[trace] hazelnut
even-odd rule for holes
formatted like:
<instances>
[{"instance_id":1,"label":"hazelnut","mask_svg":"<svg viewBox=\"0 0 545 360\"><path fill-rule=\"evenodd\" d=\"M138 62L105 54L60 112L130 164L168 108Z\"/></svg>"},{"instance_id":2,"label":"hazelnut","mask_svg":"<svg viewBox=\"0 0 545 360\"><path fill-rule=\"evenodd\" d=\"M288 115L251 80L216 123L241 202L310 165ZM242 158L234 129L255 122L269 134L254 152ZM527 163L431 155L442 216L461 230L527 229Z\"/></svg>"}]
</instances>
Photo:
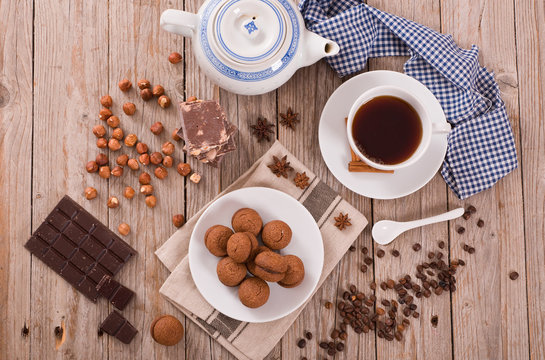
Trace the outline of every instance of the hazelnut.
<instances>
[{"instance_id":1,"label":"hazelnut","mask_svg":"<svg viewBox=\"0 0 545 360\"><path fill-rule=\"evenodd\" d=\"M121 147L121 145L117 139L113 138L111 138L108 142L108 148L112 151L118 151Z\"/></svg>"},{"instance_id":2,"label":"hazelnut","mask_svg":"<svg viewBox=\"0 0 545 360\"><path fill-rule=\"evenodd\" d=\"M190 181L191 181L196 184L198 184L199 183L201 179L201 175L197 173L193 173L190 177Z\"/></svg>"},{"instance_id":3,"label":"hazelnut","mask_svg":"<svg viewBox=\"0 0 545 360\"><path fill-rule=\"evenodd\" d=\"M86 171L89 173L93 173L98 171L98 163L97 165L96 161L88 161L86 165Z\"/></svg>"},{"instance_id":4,"label":"hazelnut","mask_svg":"<svg viewBox=\"0 0 545 360\"><path fill-rule=\"evenodd\" d=\"M96 156L96 163L100 166L102 166L108 164L109 160L108 156L106 154L100 153Z\"/></svg>"},{"instance_id":5,"label":"hazelnut","mask_svg":"<svg viewBox=\"0 0 545 360\"><path fill-rule=\"evenodd\" d=\"M102 108L99 112L99 119L105 121L111 116L112 116L112 112L110 109L106 108Z\"/></svg>"},{"instance_id":6,"label":"hazelnut","mask_svg":"<svg viewBox=\"0 0 545 360\"><path fill-rule=\"evenodd\" d=\"M85 198L88 200L91 200L97 197L97 191L95 188L91 187L87 187L84 191Z\"/></svg>"},{"instance_id":7,"label":"hazelnut","mask_svg":"<svg viewBox=\"0 0 545 360\"><path fill-rule=\"evenodd\" d=\"M168 175L168 171L163 167L159 166L154 170L154 174L157 178L162 179L166 178Z\"/></svg>"},{"instance_id":8,"label":"hazelnut","mask_svg":"<svg viewBox=\"0 0 545 360\"><path fill-rule=\"evenodd\" d=\"M150 196L146 196L145 201L146 205L151 208L154 208L156 205L156 197L153 195L148 195Z\"/></svg>"},{"instance_id":9,"label":"hazelnut","mask_svg":"<svg viewBox=\"0 0 545 360\"><path fill-rule=\"evenodd\" d=\"M123 195L128 199L132 199L133 198L135 194L135 190L130 186L126 186L128 187L125 187Z\"/></svg>"},{"instance_id":10,"label":"hazelnut","mask_svg":"<svg viewBox=\"0 0 545 360\"><path fill-rule=\"evenodd\" d=\"M171 155L174 151L175 148L173 144L169 141L167 142L165 142L162 146L162 152L166 155Z\"/></svg>"},{"instance_id":11,"label":"hazelnut","mask_svg":"<svg viewBox=\"0 0 545 360\"><path fill-rule=\"evenodd\" d=\"M137 84L138 88L142 90L145 89L150 88L151 84L150 83L147 79L142 79L137 82Z\"/></svg>"},{"instance_id":12,"label":"hazelnut","mask_svg":"<svg viewBox=\"0 0 545 360\"><path fill-rule=\"evenodd\" d=\"M171 168L173 165L173 158L170 156L165 156L163 159L162 163L164 167L169 168Z\"/></svg>"},{"instance_id":13,"label":"hazelnut","mask_svg":"<svg viewBox=\"0 0 545 360\"><path fill-rule=\"evenodd\" d=\"M162 132L164 128L163 129L163 125L161 122L157 122L153 124L152 124L150 128L150 130L153 134L158 135Z\"/></svg>"},{"instance_id":14,"label":"hazelnut","mask_svg":"<svg viewBox=\"0 0 545 360\"><path fill-rule=\"evenodd\" d=\"M124 134L122 129L118 127L113 130L112 137L113 138L120 141L123 139Z\"/></svg>"},{"instance_id":15,"label":"hazelnut","mask_svg":"<svg viewBox=\"0 0 545 360\"><path fill-rule=\"evenodd\" d=\"M150 100L153 96L152 91L149 89L147 88L140 91L140 95L143 100L146 101Z\"/></svg>"},{"instance_id":16,"label":"hazelnut","mask_svg":"<svg viewBox=\"0 0 545 360\"><path fill-rule=\"evenodd\" d=\"M125 114L129 115L129 116L134 114L136 110L136 107L134 103L128 102L124 104L123 105L123 110L125 113Z\"/></svg>"},{"instance_id":17,"label":"hazelnut","mask_svg":"<svg viewBox=\"0 0 545 360\"><path fill-rule=\"evenodd\" d=\"M176 64L182 61L182 55L177 52L173 52L169 55L168 59L170 63L175 64Z\"/></svg>"},{"instance_id":18,"label":"hazelnut","mask_svg":"<svg viewBox=\"0 0 545 360\"><path fill-rule=\"evenodd\" d=\"M127 165L127 161L129 161L129 155L125 154L121 155L119 155L115 161L119 166L123 166Z\"/></svg>"},{"instance_id":19,"label":"hazelnut","mask_svg":"<svg viewBox=\"0 0 545 360\"><path fill-rule=\"evenodd\" d=\"M117 128L119 126L120 122L119 118L116 116L114 115L107 119L107 124L112 128Z\"/></svg>"},{"instance_id":20,"label":"hazelnut","mask_svg":"<svg viewBox=\"0 0 545 360\"><path fill-rule=\"evenodd\" d=\"M184 215L180 214L176 214L172 217L172 221L175 227L179 228L180 227L184 224L185 220L185 219Z\"/></svg>"},{"instance_id":21,"label":"hazelnut","mask_svg":"<svg viewBox=\"0 0 545 360\"><path fill-rule=\"evenodd\" d=\"M178 141L182 139L181 138L178 134L179 129L177 128L173 131L171 136L174 141Z\"/></svg>"},{"instance_id":22,"label":"hazelnut","mask_svg":"<svg viewBox=\"0 0 545 360\"><path fill-rule=\"evenodd\" d=\"M105 136L106 132L106 130L103 125L97 125L93 127L92 131L94 135L98 138Z\"/></svg>"},{"instance_id":23,"label":"hazelnut","mask_svg":"<svg viewBox=\"0 0 545 360\"><path fill-rule=\"evenodd\" d=\"M141 173L139 177L139 181L141 185L145 185L149 184L151 180L151 176L148 173L144 172L142 173Z\"/></svg>"},{"instance_id":24,"label":"hazelnut","mask_svg":"<svg viewBox=\"0 0 545 360\"><path fill-rule=\"evenodd\" d=\"M130 158L127 163L128 167L132 170L137 170L139 169L139 165L136 159Z\"/></svg>"},{"instance_id":25,"label":"hazelnut","mask_svg":"<svg viewBox=\"0 0 545 360\"><path fill-rule=\"evenodd\" d=\"M179 163L177 166L177 170L180 175L185 176L189 175L190 171L191 173L191 168L190 164L186 163Z\"/></svg>"},{"instance_id":26,"label":"hazelnut","mask_svg":"<svg viewBox=\"0 0 545 360\"><path fill-rule=\"evenodd\" d=\"M119 166L116 166L112 169L111 174L112 175L116 177L119 177L123 175L123 167Z\"/></svg>"},{"instance_id":27,"label":"hazelnut","mask_svg":"<svg viewBox=\"0 0 545 360\"><path fill-rule=\"evenodd\" d=\"M158 100L158 104L163 108L167 108L171 105L171 101L169 97L165 95L161 95Z\"/></svg>"},{"instance_id":28,"label":"hazelnut","mask_svg":"<svg viewBox=\"0 0 545 360\"><path fill-rule=\"evenodd\" d=\"M157 165L161 163L163 159L163 157L161 153L157 152L153 152L150 156L150 162L153 164Z\"/></svg>"},{"instance_id":29,"label":"hazelnut","mask_svg":"<svg viewBox=\"0 0 545 360\"><path fill-rule=\"evenodd\" d=\"M119 202L118 198L114 196L110 196L107 202L108 209L109 208L117 208L119 206Z\"/></svg>"},{"instance_id":30,"label":"hazelnut","mask_svg":"<svg viewBox=\"0 0 545 360\"><path fill-rule=\"evenodd\" d=\"M97 147L100 148L106 148L108 144L108 140L105 138L98 138L96 142Z\"/></svg>"},{"instance_id":31,"label":"hazelnut","mask_svg":"<svg viewBox=\"0 0 545 360\"><path fill-rule=\"evenodd\" d=\"M145 166L150 164L150 158L149 154L145 153L140 155L139 158L140 163Z\"/></svg>"},{"instance_id":32,"label":"hazelnut","mask_svg":"<svg viewBox=\"0 0 545 360\"><path fill-rule=\"evenodd\" d=\"M155 85L152 90L152 94L157 97L158 97L164 94L164 88L160 85Z\"/></svg>"},{"instance_id":33,"label":"hazelnut","mask_svg":"<svg viewBox=\"0 0 545 360\"><path fill-rule=\"evenodd\" d=\"M140 188L140 192L144 195L151 195L153 192L153 186L149 184L145 185L142 185Z\"/></svg>"},{"instance_id":34,"label":"hazelnut","mask_svg":"<svg viewBox=\"0 0 545 360\"><path fill-rule=\"evenodd\" d=\"M146 153L148 150L148 146L144 143L140 142L136 144L136 151L140 154Z\"/></svg>"},{"instance_id":35,"label":"hazelnut","mask_svg":"<svg viewBox=\"0 0 545 360\"><path fill-rule=\"evenodd\" d=\"M118 84L120 90L124 92L129 90L132 86L132 82L127 79L122 79Z\"/></svg>"},{"instance_id":36,"label":"hazelnut","mask_svg":"<svg viewBox=\"0 0 545 360\"><path fill-rule=\"evenodd\" d=\"M124 142L126 146L131 147L135 145L137 143L138 139L136 135L134 134L129 134L125 137L125 141Z\"/></svg>"},{"instance_id":37,"label":"hazelnut","mask_svg":"<svg viewBox=\"0 0 545 360\"><path fill-rule=\"evenodd\" d=\"M185 101L190 102L196 101L198 100L196 96L191 96Z\"/></svg>"},{"instance_id":38,"label":"hazelnut","mask_svg":"<svg viewBox=\"0 0 545 360\"><path fill-rule=\"evenodd\" d=\"M105 165L106 166L101 166L99 169L99 175L101 178L108 179L110 176L110 170L109 166Z\"/></svg>"},{"instance_id":39,"label":"hazelnut","mask_svg":"<svg viewBox=\"0 0 545 360\"><path fill-rule=\"evenodd\" d=\"M121 235L125 236L129 234L130 230L130 226L129 225L125 223L121 223L118 227L118 231Z\"/></svg>"},{"instance_id":40,"label":"hazelnut","mask_svg":"<svg viewBox=\"0 0 545 360\"><path fill-rule=\"evenodd\" d=\"M109 108L111 107L113 102L111 96L109 95L105 95L101 97L100 101L101 105L107 108Z\"/></svg>"}]
</instances>

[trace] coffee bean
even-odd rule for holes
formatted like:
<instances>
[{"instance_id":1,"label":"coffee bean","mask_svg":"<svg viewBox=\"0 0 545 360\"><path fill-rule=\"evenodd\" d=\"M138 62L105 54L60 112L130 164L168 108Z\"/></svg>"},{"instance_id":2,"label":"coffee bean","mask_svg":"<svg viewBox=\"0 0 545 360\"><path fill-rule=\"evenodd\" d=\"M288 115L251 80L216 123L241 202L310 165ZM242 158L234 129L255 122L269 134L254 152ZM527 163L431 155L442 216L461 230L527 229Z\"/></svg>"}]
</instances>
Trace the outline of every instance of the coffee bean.
<instances>
[{"instance_id":1,"label":"coffee bean","mask_svg":"<svg viewBox=\"0 0 545 360\"><path fill-rule=\"evenodd\" d=\"M484 227L484 221L481 219L480 218L477 222L477 226L480 228Z\"/></svg>"},{"instance_id":2,"label":"coffee bean","mask_svg":"<svg viewBox=\"0 0 545 360\"><path fill-rule=\"evenodd\" d=\"M438 325L438 317L437 315L433 315L431 318L431 323L433 327L437 327Z\"/></svg>"},{"instance_id":3,"label":"coffee bean","mask_svg":"<svg viewBox=\"0 0 545 360\"><path fill-rule=\"evenodd\" d=\"M342 352L344 349L344 345L341 341L340 343L338 343L336 347L337 351Z\"/></svg>"},{"instance_id":4,"label":"coffee bean","mask_svg":"<svg viewBox=\"0 0 545 360\"><path fill-rule=\"evenodd\" d=\"M438 260L441 260L443 257L443 253L439 252L436 256Z\"/></svg>"},{"instance_id":5,"label":"coffee bean","mask_svg":"<svg viewBox=\"0 0 545 360\"><path fill-rule=\"evenodd\" d=\"M397 341L401 341L403 338L403 336L401 332L400 331L396 331L394 334L395 338Z\"/></svg>"},{"instance_id":6,"label":"coffee bean","mask_svg":"<svg viewBox=\"0 0 545 360\"><path fill-rule=\"evenodd\" d=\"M457 228L457 233L459 234L463 234L465 232L465 228L460 226L460 227Z\"/></svg>"},{"instance_id":7,"label":"coffee bean","mask_svg":"<svg viewBox=\"0 0 545 360\"><path fill-rule=\"evenodd\" d=\"M306 346L306 341L305 339L301 339L297 342L297 346L302 349L303 348Z\"/></svg>"},{"instance_id":8,"label":"coffee bean","mask_svg":"<svg viewBox=\"0 0 545 360\"><path fill-rule=\"evenodd\" d=\"M329 348L327 352L328 354L328 355L332 356L335 355L336 351L334 348Z\"/></svg>"},{"instance_id":9,"label":"coffee bean","mask_svg":"<svg viewBox=\"0 0 545 360\"><path fill-rule=\"evenodd\" d=\"M380 315L384 315L385 311L385 310L379 307L377 307L376 310L376 314Z\"/></svg>"},{"instance_id":10,"label":"coffee bean","mask_svg":"<svg viewBox=\"0 0 545 360\"><path fill-rule=\"evenodd\" d=\"M422 247L421 246L420 244L416 243L412 245L412 247L414 251L420 251Z\"/></svg>"},{"instance_id":11,"label":"coffee bean","mask_svg":"<svg viewBox=\"0 0 545 360\"><path fill-rule=\"evenodd\" d=\"M328 344L328 348L330 349L334 349L335 347L335 343L332 341L331 340Z\"/></svg>"},{"instance_id":12,"label":"coffee bean","mask_svg":"<svg viewBox=\"0 0 545 360\"><path fill-rule=\"evenodd\" d=\"M470 255L471 254L474 254L475 252L475 248L473 247L469 247L468 251Z\"/></svg>"},{"instance_id":13,"label":"coffee bean","mask_svg":"<svg viewBox=\"0 0 545 360\"><path fill-rule=\"evenodd\" d=\"M363 264L362 264L360 268L360 269L362 273L366 273L368 269L367 265Z\"/></svg>"},{"instance_id":14,"label":"coffee bean","mask_svg":"<svg viewBox=\"0 0 545 360\"><path fill-rule=\"evenodd\" d=\"M399 257L400 256L400 252L397 250L395 249L391 251L391 255L395 257Z\"/></svg>"},{"instance_id":15,"label":"coffee bean","mask_svg":"<svg viewBox=\"0 0 545 360\"><path fill-rule=\"evenodd\" d=\"M410 317L411 310L407 307L406 306L403 310L403 314L408 317L409 315Z\"/></svg>"},{"instance_id":16,"label":"coffee bean","mask_svg":"<svg viewBox=\"0 0 545 360\"><path fill-rule=\"evenodd\" d=\"M509 274L509 278L512 280L514 280L518 279L519 275L518 272L514 271L513 271Z\"/></svg>"},{"instance_id":17,"label":"coffee bean","mask_svg":"<svg viewBox=\"0 0 545 360\"><path fill-rule=\"evenodd\" d=\"M345 332L347 327L346 324L342 323L341 322L340 327L343 333L344 332Z\"/></svg>"},{"instance_id":18,"label":"coffee bean","mask_svg":"<svg viewBox=\"0 0 545 360\"><path fill-rule=\"evenodd\" d=\"M391 289L393 289L395 284L395 283L392 279L388 279L386 283L388 288Z\"/></svg>"},{"instance_id":19,"label":"coffee bean","mask_svg":"<svg viewBox=\"0 0 545 360\"><path fill-rule=\"evenodd\" d=\"M333 304L331 302L327 301L324 305L326 309L331 309L331 308Z\"/></svg>"},{"instance_id":20,"label":"coffee bean","mask_svg":"<svg viewBox=\"0 0 545 360\"><path fill-rule=\"evenodd\" d=\"M472 214L476 213L477 209L472 205L470 205L467 209L466 211L470 213L471 214Z\"/></svg>"},{"instance_id":21,"label":"coffee bean","mask_svg":"<svg viewBox=\"0 0 545 360\"><path fill-rule=\"evenodd\" d=\"M419 314L420 315L418 312L414 311L412 314L413 317L415 318L419 318Z\"/></svg>"},{"instance_id":22,"label":"coffee bean","mask_svg":"<svg viewBox=\"0 0 545 360\"><path fill-rule=\"evenodd\" d=\"M370 289L372 290L376 290L376 283L374 282L373 281L370 285Z\"/></svg>"},{"instance_id":23,"label":"coffee bean","mask_svg":"<svg viewBox=\"0 0 545 360\"><path fill-rule=\"evenodd\" d=\"M372 258L367 256L367 257L364 258L364 263L367 265L371 265L373 263L373 259Z\"/></svg>"},{"instance_id":24,"label":"coffee bean","mask_svg":"<svg viewBox=\"0 0 545 360\"><path fill-rule=\"evenodd\" d=\"M319 345L319 347L324 349L328 349L328 343L326 342L320 342Z\"/></svg>"},{"instance_id":25,"label":"coffee bean","mask_svg":"<svg viewBox=\"0 0 545 360\"><path fill-rule=\"evenodd\" d=\"M301 360L309 360L305 357L302 357Z\"/></svg>"},{"instance_id":26,"label":"coffee bean","mask_svg":"<svg viewBox=\"0 0 545 360\"><path fill-rule=\"evenodd\" d=\"M344 340L348 339L347 338L347 333L344 331L342 331L339 335L339 339Z\"/></svg>"},{"instance_id":27,"label":"coffee bean","mask_svg":"<svg viewBox=\"0 0 545 360\"><path fill-rule=\"evenodd\" d=\"M356 250L355 246L350 246L349 249L350 252L354 252Z\"/></svg>"},{"instance_id":28,"label":"coffee bean","mask_svg":"<svg viewBox=\"0 0 545 360\"><path fill-rule=\"evenodd\" d=\"M417 305L413 303L409 305L409 309L414 310L418 309L417 308Z\"/></svg>"},{"instance_id":29,"label":"coffee bean","mask_svg":"<svg viewBox=\"0 0 545 360\"><path fill-rule=\"evenodd\" d=\"M411 282L412 279L410 275L408 274L406 274L405 277L404 277L407 282Z\"/></svg>"},{"instance_id":30,"label":"coffee bean","mask_svg":"<svg viewBox=\"0 0 545 360\"><path fill-rule=\"evenodd\" d=\"M465 220L467 220L471 217L471 213L467 211L465 211L462 216Z\"/></svg>"},{"instance_id":31,"label":"coffee bean","mask_svg":"<svg viewBox=\"0 0 545 360\"><path fill-rule=\"evenodd\" d=\"M466 264L464 260L458 259L458 264L461 266L465 266L465 264Z\"/></svg>"},{"instance_id":32,"label":"coffee bean","mask_svg":"<svg viewBox=\"0 0 545 360\"><path fill-rule=\"evenodd\" d=\"M343 294L343 296L342 296L344 300L348 300L350 296L350 293L347 291L346 290Z\"/></svg>"},{"instance_id":33,"label":"coffee bean","mask_svg":"<svg viewBox=\"0 0 545 360\"><path fill-rule=\"evenodd\" d=\"M427 256L428 256L429 259L433 259L435 257L435 253L433 252L429 252Z\"/></svg>"},{"instance_id":34,"label":"coffee bean","mask_svg":"<svg viewBox=\"0 0 545 360\"><path fill-rule=\"evenodd\" d=\"M463 245L462 243L462 246L463 250L467 252L469 250L470 246L464 243Z\"/></svg>"},{"instance_id":35,"label":"coffee bean","mask_svg":"<svg viewBox=\"0 0 545 360\"><path fill-rule=\"evenodd\" d=\"M385 282L381 282L380 287L382 290L386 290L387 288L387 284Z\"/></svg>"},{"instance_id":36,"label":"coffee bean","mask_svg":"<svg viewBox=\"0 0 545 360\"><path fill-rule=\"evenodd\" d=\"M443 291L444 290L440 287L436 287L438 288L435 288L434 293L437 295L441 295Z\"/></svg>"},{"instance_id":37,"label":"coffee bean","mask_svg":"<svg viewBox=\"0 0 545 360\"><path fill-rule=\"evenodd\" d=\"M376 253L377 257L382 258L385 254L384 250L380 249L376 251L378 252Z\"/></svg>"},{"instance_id":38,"label":"coffee bean","mask_svg":"<svg viewBox=\"0 0 545 360\"><path fill-rule=\"evenodd\" d=\"M382 305L387 307L391 306L390 301L389 301L385 299L384 298L381 302Z\"/></svg>"},{"instance_id":39,"label":"coffee bean","mask_svg":"<svg viewBox=\"0 0 545 360\"><path fill-rule=\"evenodd\" d=\"M440 249L444 249L445 245L445 242L444 241L440 241L438 244L438 245Z\"/></svg>"},{"instance_id":40,"label":"coffee bean","mask_svg":"<svg viewBox=\"0 0 545 360\"><path fill-rule=\"evenodd\" d=\"M357 290L355 285L351 285L349 288L350 292L353 294L355 294Z\"/></svg>"},{"instance_id":41,"label":"coffee bean","mask_svg":"<svg viewBox=\"0 0 545 360\"><path fill-rule=\"evenodd\" d=\"M340 333L339 330L335 329L331 332L331 335L330 335L332 339L336 339L338 338Z\"/></svg>"},{"instance_id":42,"label":"coffee bean","mask_svg":"<svg viewBox=\"0 0 545 360\"><path fill-rule=\"evenodd\" d=\"M363 254L366 254L364 255L368 254L368 248L366 247L362 247L362 250L361 250Z\"/></svg>"}]
</instances>

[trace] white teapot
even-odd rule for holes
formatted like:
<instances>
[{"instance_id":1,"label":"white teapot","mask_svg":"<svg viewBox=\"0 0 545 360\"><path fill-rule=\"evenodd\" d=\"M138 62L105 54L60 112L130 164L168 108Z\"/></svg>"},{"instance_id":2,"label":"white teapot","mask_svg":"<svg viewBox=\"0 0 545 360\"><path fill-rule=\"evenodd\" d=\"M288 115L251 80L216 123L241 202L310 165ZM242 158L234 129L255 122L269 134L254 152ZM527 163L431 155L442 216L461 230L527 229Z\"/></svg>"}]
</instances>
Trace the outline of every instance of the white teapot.
<instances>
[{"instance_id":1,"label":"white teapot","mask_svg":"<svg viewBox=\"0 0 545 360\"><path fill-rule=\"evenodd\" d=\"M298 9L288 0L207 0L200 8L197 14L171 9L164 11L159 22L164 30L192 38L192 44L195 56L202 70L218 85L232 92L245 95L257 95L276 89L288 80L298 68L311 65L323 57L335 55L339 52L339 47L336 43L309 31L305 27L303 18Z\"/></svg>"}]
</instances>

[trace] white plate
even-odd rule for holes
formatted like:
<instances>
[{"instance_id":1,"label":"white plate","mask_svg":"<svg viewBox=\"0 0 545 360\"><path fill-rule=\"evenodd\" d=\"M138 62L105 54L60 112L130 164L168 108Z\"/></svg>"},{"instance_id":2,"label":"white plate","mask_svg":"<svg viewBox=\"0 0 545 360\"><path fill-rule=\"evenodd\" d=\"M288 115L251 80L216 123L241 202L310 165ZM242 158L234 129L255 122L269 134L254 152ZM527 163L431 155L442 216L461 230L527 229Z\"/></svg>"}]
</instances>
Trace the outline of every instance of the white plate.
<instances>
[{"instance_id":1,"label":"white plate","mask_svg":"<svg viewBox=\"0 0 545 360\"><path fill-rule=\"evenodd\" d=\"M314 219L305 207L292 197L277 190L261 187L253 187L236 190L221 197L208 207L197 222L191 236L189 247L189 265L192 276L198 289L203 296L212 306L225 315L238 320L249 322L266 322L276 320L289 314L302 305L311 295L315 289L322 272L324 255L321 233ZM204 235L207 229L214 225L219 224L230 227L232 215L239 209L247 207L257 211L262 217L264 224L272 220L281 220L285 222L291 227L293 235L290 244L279 252L283 254L292 254L298 256L303 261L305 269L305 276L303 282L295 288L284 288L275 283L268 283L270 287L270 297L266 304L256 309L248 308L241 303L238 296L238 287L227 287L220 282L216 273L216 266L220 259L209 252L204 243Z\"/></svg>"},{"instance_id":2,"label":"white plate","mask_svg":"<svg viewBox=\"0 0 545 360\"><path fill-rule=\"evenodd\" d=\"M359 75L347 81L337 88L328 100L322 112L319 127L319 142L322 155L327 166L334 176L346 187L359 194L370 198L381 199L394 199L408 195L418 190L430 181L441 166L447 150L447 134L433 134L429 148L419 161L412 165L402 169L396 170L394 174L374 173L356 173L348 171L348 163L351 159L344 118L348 116L352 103L365 91L373 87L385 85L395 85L411 92L420 99L428 109L433 122L444 123L446 119L440 104L433 94L421 83L413 78L401 73L390 71L371 71Z\"/></svg>"}]
</instances>

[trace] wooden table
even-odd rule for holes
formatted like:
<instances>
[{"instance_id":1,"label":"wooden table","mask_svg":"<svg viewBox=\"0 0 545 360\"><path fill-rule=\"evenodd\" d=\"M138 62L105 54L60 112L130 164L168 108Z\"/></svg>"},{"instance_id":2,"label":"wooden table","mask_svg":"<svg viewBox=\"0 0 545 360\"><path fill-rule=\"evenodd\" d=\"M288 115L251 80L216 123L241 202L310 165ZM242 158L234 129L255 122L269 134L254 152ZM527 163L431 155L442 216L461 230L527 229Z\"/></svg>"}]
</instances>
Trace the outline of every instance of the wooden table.
<instances>
[{"instance_id":1,"label":"wooden table","mask_svg":"<svg viewBox=\"0 0 545 360\"><path fill-rule=\"evenodd\" d=\"M468 265L458 274L457 292L424 300L419 321L413 321L403 343L383 341L371 334L349 337L346 350L336 358L349 359L431 358L436 359L537 359L545 357L545 206L545 101L545 3L540 0L416 0L406 1L370 0L369 4L452 34L461 47L480 46L482 63L495 72L511 120L519 158L519 167L492 188L465 201L458 201L438 174L419 192L395 201L376 201L361 197L342 187L325 167L316 141L320 112L329 96L342 82L324 61L298 71L286 85L266 95L250 97L233 95L212 84L197 67L188 41L159 29L159 14L168 7L197 11L200 0L138 1L26 1L4 0L0 2L0 300L0 358L7 359L155 359L227 359L234 358L158 294L158 290L169 274L153 253L175 230L170 217L177 212L189 217L245 171L271 144L255 142L249 127L261 114L275 123L289 105L299 112L302 120L295 131L277 125L276 137L295 155L366 215L371 224L383 218L406 220L432 215L460 206L475 205L479 213L467 223L462 220L430 226L404 234L365 275L358 270L364 256L359 250L363 245L377 252L368 227L356 241L357 252L347 254L268 358L280 359L321 358L324 353L312 340L303 351L295 345L306 329L314 332L314 339L325 339L340 315L324 308L324 301L334 301L350 283L366 289L370 283L410 272L441 239L447 242L449 258L464 258ZM163 85L174 101L193 95L208 99L219 99L230 119L238 125L238 150L227 157L219 170L189 160L204 179L196 185L171 170L167 179L155 182L159 206L149 210L140 196L129 202L120 196L125 185L137 186L135 173L107 181L85 171L84 164L98 153L91 128L98 123L99 97L111 93L114 113L120 115L123 131L136 133L154 149L158 149L178 123L175 105L164 111L155 102L143 103L134 91L122 94L116 84L125 76L135 82L142 77ZM120 273L121 282L137 292L136 299L123 313L141 332L129 346L97 333L97 326L112 309L103 299L94 305L24 249L24 243L64 193L70 195L113 229L122 221L129 223L133 231L125 238L141 254ZM173 314L185 322L185 341L174 347L163 347L152 341L148 331L152 319L163 313ZM370 60L367 70L388 69L401 71L404 58ZM122 116L121 103L132 100L138 107L134 117ZM148 129L154 121L162 121L168 131L154 137ZM93 202L83 199L84 187L93 185L100 194ZM184 62L173 66L166 59L172 50L184 53ZM56 327L64 327L66 341L55 351ZM109 210L106 206L108 195L119 195L122 206ZM470 256L460 248L464 241L476 247L476 255ZM424 250L416 254L410 247L420 241ZM388 255L391 248L401 251L399 259ZM474 224L478 216L486 222L481 230ZM431 315L438 315L438 327L430 326ZM459 236L456 226L465 225L468 231ZM513 282L508 275L514 269L520 278ZM184 157L178 144L177 159Z\"/></svg>"}]
</instances>

